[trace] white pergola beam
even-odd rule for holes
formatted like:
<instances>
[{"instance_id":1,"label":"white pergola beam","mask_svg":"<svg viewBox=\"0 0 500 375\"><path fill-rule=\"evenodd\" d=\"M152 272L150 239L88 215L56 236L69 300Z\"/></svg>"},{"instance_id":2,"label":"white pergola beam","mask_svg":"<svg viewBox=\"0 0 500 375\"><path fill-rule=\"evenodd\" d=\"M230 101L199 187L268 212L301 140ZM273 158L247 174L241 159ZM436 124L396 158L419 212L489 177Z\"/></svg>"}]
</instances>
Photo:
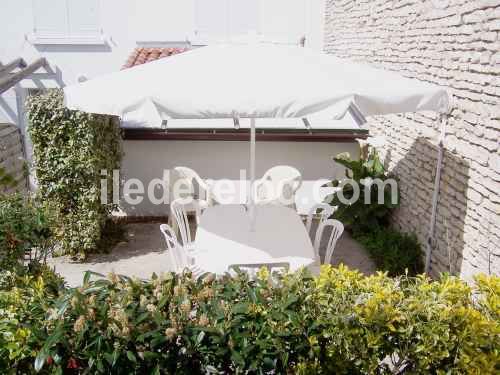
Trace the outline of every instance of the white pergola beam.
<instances>
[{"instance_id":1,"label":"white pergola beam","mask_svg":"<svg viewBox=\"0 0 500 375\"><path fill-rule=\"evenodd\" d=\"M18 72L13 74L6 77L0 78L0 94L1 94L13 87L18 83L29 76L37 70L42 67L46 67L46 69L50 69L47 60L44 58L40 58L34 62L26 67L22 69Z\"/></svg>"},{"instance_id":2,"label":"white pergola beam","mask_svg":"<svg viewBox=\"0 0 500 375\"><path fill-rule=\"evenodd\" d=\"M13 70L17 68L23 69L27 67L27 64L23 58L18 58L5 65L0 65L0 77L7 73L9 73Z\"/></svg>"}]
</instances>

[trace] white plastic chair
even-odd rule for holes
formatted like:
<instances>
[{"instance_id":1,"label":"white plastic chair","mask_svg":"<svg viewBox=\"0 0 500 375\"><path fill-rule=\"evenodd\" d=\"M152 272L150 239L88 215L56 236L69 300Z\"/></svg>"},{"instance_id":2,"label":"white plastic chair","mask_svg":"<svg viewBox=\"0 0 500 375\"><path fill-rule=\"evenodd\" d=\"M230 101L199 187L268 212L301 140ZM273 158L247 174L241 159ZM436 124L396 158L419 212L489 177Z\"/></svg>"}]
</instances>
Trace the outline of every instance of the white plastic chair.
<instances>
[{"instance_id":1,"label":"white plastic chair","mask_svg":"<svg viewBox=\"0 0 500 375\"><path fill-rule=\"evenodd\" d=\"M203 210L212 204L211 188L209 182L202 179L193 169L186 167L180 166L173 168L171 175L171 190L174 199L183 198L191 198L198 203L199 207ZM181 191L175 191L177 187Z\"/></svg>"},{"instance_id":2,"label":"white plastic chair","mask_svg":"<svg viewBox=\"0 0 500 375\"><path fill-rule=\"evenodd\" d=\"M337 242L344 230L344 225L340 221L333 219L328 219L321 222L318 227L316 233L314 241L314 247L316 259L315 263L308 267L310 271L314 274L319 274L321 264L330 264L332 259L334 250ZM331 231L325 251L325 256L322 263L319 251L324 232L327 227L331 227Z\"/></svg>"},{"instance_id":3,"label":"white plastic chair","mask_svg":"<svg viewBox=\"0 0 500 375\"><path fill-rule=\"evenodd\" d=\"M201 209L197 201L196 201L191 198L179 198L170 203L170 217L172 220L172 228L174 229L174 233L179 231L183 246L190 251L194 250L193 242L191 237L191 233L188 212L194 212L196 225L199 224L201 213Z\"/></svg>"},{"instance_id":4,"label":"white plastic chair","mask_svg":"<svg viewBox=\"0 0 500 375\"><path fill-rule=\"evenodd\" d=\"M187 167L175 167L170 172L169 176L170 194L171 202L180 199L184 202L184 210L189 214L195 214L197 220L199 220L199 213L209 206L212 202L209 184L199 177L199 175L193 170ZM177 223L172 212L172 205L171 205L168 223L174 230L177 233L178 228ZM198 185L199 194L196 194L195 183ZM184 242L184 237L182 239Z\"/></svg>"},{"instance_id":5,"label":"white plastic chair","mask_svg":"<svg viewBox=\"0 0 500 375\"><path fill-rule=\"evenodd\" d=\"M326 203L320 203L314 205L310 210L306 220L306 230L311 237L311 232L312 222L315 216L319 216L319 221L318 226L324 221L328 219L335 211L336 207L330 205ZM318 210L322 211L318 213Z\"/></svg>"},{"instance_id":6,"label":"white plastic chair","mask_svg":"<svg viewBox=\"0 0 500 375\"><path fill-rule=\"evenodd\" d=\"M231 275L235 275L237 272L239 270L248 274L250 278L254 278L257 276L257 272L263 267L267 268L267 269L271 275L275 272L285 273L289 271L290 265L288 262L276 262L272 263L261 263L239 264L233 264L228 267L228 271Z\"/></svg>"},{"instance_id":7,"label":"white plastic chair","mask_svg":"<svg viewBox=\"0 0 500 375\"><path fill-rule=\"evenodd\" d=\"M331 233L327 245L323 262L323 264L330 264L337 241L343 233L344 229L344 225L340 221L333 219L328 219L320 223L316 232L314 244L315 253L319 260L319 251L321 242L324 232L325 228L331 227Z\"/></svg>"},{"instance_id":8,"label":"white plastic chair","mask_svg":"<svg viewBox=\"0 0 500 375\"><path fill-rule=\"evenodd\" d=\"M161 224L160 229L165 239L167 246L167 250L169 254L174 273L181 273L185 271L185 270L189 270L193 275L196 278L200 276L204 273L195 263L193 259L189 256L185 249L178 243L177 237L173 229L169 225L165 224Z\"/></svg>"},{"instance_id":9,"label":"white plastic chair","mask_svg":"<svg viewBox=\"0 0 500 375\"><path fill-rule=\"evenodd\" d=\"M295 194L302 184L302 177L299 171L295 167L281 165L270 168L263 176L260 180L256 181L254 189L255 193L255 204L281 204L291 208L295 208Z\"/></svg>"}]
</instances>

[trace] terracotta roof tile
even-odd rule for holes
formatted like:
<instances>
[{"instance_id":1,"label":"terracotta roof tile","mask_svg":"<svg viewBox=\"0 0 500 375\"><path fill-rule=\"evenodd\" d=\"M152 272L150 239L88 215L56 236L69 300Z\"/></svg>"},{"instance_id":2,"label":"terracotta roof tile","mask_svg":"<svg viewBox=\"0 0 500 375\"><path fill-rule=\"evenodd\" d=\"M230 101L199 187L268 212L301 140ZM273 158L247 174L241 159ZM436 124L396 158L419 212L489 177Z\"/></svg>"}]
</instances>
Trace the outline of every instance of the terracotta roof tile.
<instances>
[{"instance_id":1,"label":"terracotta roof tile","mask_svg":"<svg viewBox=\"0 0 500 375\"><path fill-rule=\"evenodd\" d=\"M186 48L158 48L140 47L136 47L129 56L126 62L121 69L124 69L139 65L162 58L186 51Z\"/></svg>"}]
</instances>

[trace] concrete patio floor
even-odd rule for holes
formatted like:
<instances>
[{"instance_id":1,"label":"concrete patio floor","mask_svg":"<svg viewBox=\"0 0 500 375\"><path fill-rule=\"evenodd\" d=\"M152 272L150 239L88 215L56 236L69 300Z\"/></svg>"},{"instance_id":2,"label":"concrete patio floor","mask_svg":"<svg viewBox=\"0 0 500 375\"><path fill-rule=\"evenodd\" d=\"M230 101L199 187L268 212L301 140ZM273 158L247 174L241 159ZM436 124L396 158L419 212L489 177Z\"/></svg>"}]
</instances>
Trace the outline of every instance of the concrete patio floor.
<instances>
[{"instance_id":1,"label":"concrete patio floor","mask_svg":"<svg viewBox=\"0 0 500 375\"><path fill-rule=\"evenodd\" d=\"M67 256L48 259L48 263L55 268L58 273L64 277L70 287L81 285L84 272L88 270L106 275L111 272L129 276L134 276L144 279L150 278L153 273L159 274L171 270L168 254L165 250L165 246L159 230L159 223L126 224L128 241L119 243L109 254L93 254L83 263L73 261ZM375 266L365 250L344 231L335 248L332 263L336 265L342 263L365 274L371 274L375 272ZM325 244L319 251L323 254Z\"/></svg>"}]
</instances>

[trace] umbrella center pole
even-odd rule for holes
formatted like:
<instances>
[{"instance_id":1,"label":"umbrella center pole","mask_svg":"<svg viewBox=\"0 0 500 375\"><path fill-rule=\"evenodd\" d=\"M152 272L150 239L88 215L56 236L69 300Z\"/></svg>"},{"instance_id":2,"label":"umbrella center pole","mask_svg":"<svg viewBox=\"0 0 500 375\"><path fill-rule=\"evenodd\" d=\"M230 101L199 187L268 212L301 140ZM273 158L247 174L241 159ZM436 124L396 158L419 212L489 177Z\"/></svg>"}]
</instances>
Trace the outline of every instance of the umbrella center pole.
<instances>
[{"instance_id":1,"label":"umbrella center pole","mask_svg":"<svg viewBox=\"0 0 500 375\"><path fill-rule=\"evenodd\" d=\"M250 135L250 181L251 179L250 188L249 203L250 225L250 231L254 233L256 226L256 216L255 197L256 193L255 184L255 169L256 163L255 156L256 136L255 121L255 117L250 119L251 124Z\"/></svg>"}]
</instances>

